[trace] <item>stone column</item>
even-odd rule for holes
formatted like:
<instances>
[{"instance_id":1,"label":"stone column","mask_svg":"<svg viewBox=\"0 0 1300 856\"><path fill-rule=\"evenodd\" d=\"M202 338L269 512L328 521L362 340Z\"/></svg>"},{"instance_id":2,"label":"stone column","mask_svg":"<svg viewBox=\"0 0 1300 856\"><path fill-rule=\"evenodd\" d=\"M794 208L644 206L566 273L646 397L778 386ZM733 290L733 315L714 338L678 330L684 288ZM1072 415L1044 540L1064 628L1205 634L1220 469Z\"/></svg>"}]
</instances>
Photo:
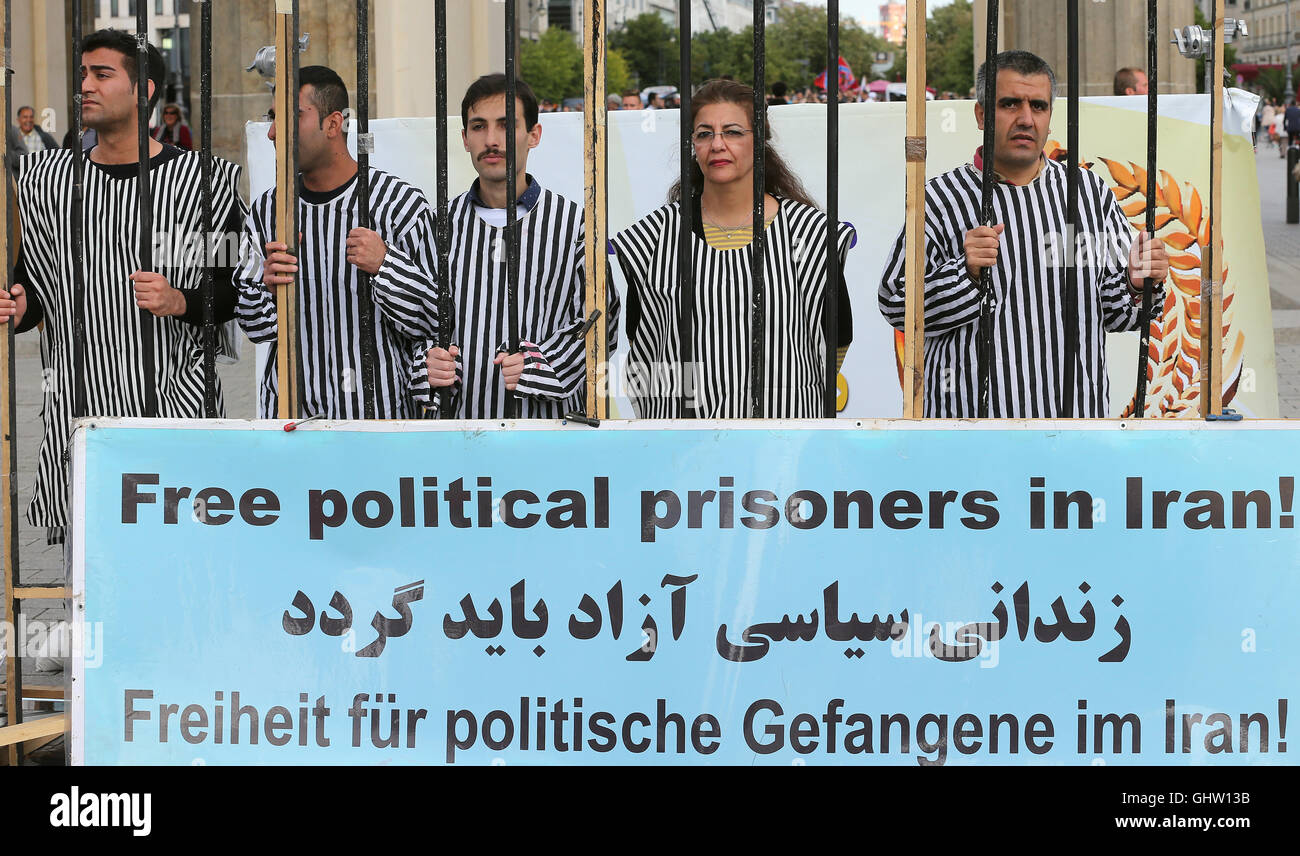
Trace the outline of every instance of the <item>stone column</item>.
<instances>
[{"instance_id":1,"label":"stone column","mask_svg":"<svg viewBox=\"0 0 1300 856\"><path fill-rule=\"evenodd\" d=\"M70 123L71 93L68 86L70 61L68 54L70 39L65 24L65 9L62 3L48 3L43 0L11 0L11 34L13 75L10 81L14 115L5 118L11 124L16 124L16 111L21 105L33 106L38 123L60 142Z\"/></svg>"},{"instance_id":2,"label":"stone column","mask_svg":"<svg viewBox=\"0 0 1300 856\"><path fill-rule=\"evenodd\" d=\"M383 48L374 57L379 116L432 116L435 110L434 25L433 4L427 0L386 0L375 8L375 33ZM450 114L458 113L460 100L471 82L481 75L504 70L504 3L464 3L448 0L447 100Z\"/></svg>"},{"instance_id":3,"label":"stone column","mask_svg":"<svg viewBox=\"0 0 1300 856\"><path fill-rule=\"evenodd\" d=\"M274 2L270 0L223 0L213 8L212 78L213 154L243 164L244 123L259 120L271 106L271 90L256 72L245 71L259 48L274 41ZM355 103L356 45L355 4L336 0L300 0L299 31L310 35L308 49L298 57L301 66L324 65L337 71L349 90L350 103ZM191 33L192 126L197 134L201 119L199 100L201 22L197 9L191 12ZM377 64L387 47L375 40L372 22L371 59L371 115L375 116ZM387 0L371 0L372 21L378 6L387 5Z\"/></svg>"},{"instance_id":4,"label":"stone column","mask_svg":"<svg viewBox=\"0 0 1300 856\"><path fill-rule=\"evenodd\" d=\"M1080 0L1080 92L1086 96L1113 94L1113 74L1122 67L1131 66L1145 69L1147 61L1146 40L1146 4L1137 2L1101 3ZM1021 49L1032 51L1045 59L1056 72L1061 97L1067 90L1067 28L1064 16L1067 0L1003 0L999 43L1000 50ZM1158 5L1159 67L1160 93L1196 93L1195 62L1181 57L1171 40L1173 29L1194 22L1194 0L1162 0ZM987 0L974 0L975 64L977 69L984 57Z\"/></svg>"}]
</instances>

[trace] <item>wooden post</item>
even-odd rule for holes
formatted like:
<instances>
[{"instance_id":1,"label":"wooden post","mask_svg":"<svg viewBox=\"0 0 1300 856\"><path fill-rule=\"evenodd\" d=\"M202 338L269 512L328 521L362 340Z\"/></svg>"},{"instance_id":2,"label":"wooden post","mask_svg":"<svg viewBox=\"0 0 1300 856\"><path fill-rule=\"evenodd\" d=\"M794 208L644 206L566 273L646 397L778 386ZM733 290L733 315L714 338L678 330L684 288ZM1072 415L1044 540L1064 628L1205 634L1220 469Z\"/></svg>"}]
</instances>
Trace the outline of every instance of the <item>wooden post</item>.
<instances>
[{"instance_id":1,"label":"wooden post","mask_svg":"<svg viewBox=\"0 0 1300 856\"><path fill-rule=\"evenodd\" d=\"M1202 249L1203 268L1200 311L1201 317L1201 373L1200 413L1203 418L1222 415L1222 357L1223 351L1222 308L1222 261L1219 256L1222 236L1220 217L1220 207L1222 203L1223 88L1223 74L1225 11L1223 0L1215 0L1213 24L1213 54L1211 70L1212 84L1209 88L1211 153L1210 164L1209 245Z\"/></svg>"},{"instance_id":2,"label":"wooden post","mask_svg":"<svg viewBox=\"0 0 1300 856\"><path fill-rule=\"evenodd\" d=\"M276 0L275 30L276 66L275 98L276 164L277 173L275 223L275 238L287 245L289 254L296 256L298 252L296 138L298 95L296 82L297 18L295 0ZM296 305L296 281L276 287L278 419L299 419L298 329Z\"/></svg>"},{"instance_id":3,"label":"wooden post","mask_svg":"<svg viewBox=\"0 0 1300 856\"><path fill-rule=\"evenodd\" d=\"M13 752L18 745L26 741L39 739L64 733L69 728L69 717L67 713L59 713L40 717L29 721L0 728L0 745L8 745L11 753L10 757L12 764Z\"/></svg>"},{"instance_id":4,"label":"wooden post","mask_svg":"<svg viewBox=\"0 0 1300 856\"><path fill-rule=\"evenodd\" d=\"M584 215L586 291L584 315L589 319L599 312L596 322L587 331L587 415L597 419L608 419L607 286L606 230L607 222L607 189L606 148L608 129L606 94L606 70L604 0L584 0L584 46L585 176Z\"/></svg>"},{"instance_id":5,"label":"wooden post","mask_svg":"<svg viewBox=\"0 0 1300 856\"><path fill-rule=\"evenodd\" d=\"M903 361L904 418L919 419L924 417L924 320L926 136L926 81L925 48L926 0L909 0L907 12L907 135L905 141L906 168L905 275L905 313Z\"/></svg>"},{"instance_id":6,"label":"wooden post","mask_svg":"<svg viewBox=\"0 0 1300 856\"><path fill-rule=\"evenodd\" d=\"M3 519L4 607L0 621L12 622L12 627L17 627L20 604L14 593L19 583L18 549L16 432L14 323L5 324L0 345L0 428L3 432L0 446L3 474L0 478L0 515ZM6 290L12 282L12 248L10 238L10 202L12 190L8 173L8 134L4 134L0 146L5 186L4 200L0 208L0 235L4 248ZM22 703L20 653L16 645L13 653L5 659L5 676L7 722L10 727L22 723ZM8 61L0 71L0 115L8 117L11 113ZM6 59L10 48L9 0L0 3L0 30L3 34ZM17 741L7 745L8 764L15 766L21 761L21 747Z\"/></svg>"}]
</instances>

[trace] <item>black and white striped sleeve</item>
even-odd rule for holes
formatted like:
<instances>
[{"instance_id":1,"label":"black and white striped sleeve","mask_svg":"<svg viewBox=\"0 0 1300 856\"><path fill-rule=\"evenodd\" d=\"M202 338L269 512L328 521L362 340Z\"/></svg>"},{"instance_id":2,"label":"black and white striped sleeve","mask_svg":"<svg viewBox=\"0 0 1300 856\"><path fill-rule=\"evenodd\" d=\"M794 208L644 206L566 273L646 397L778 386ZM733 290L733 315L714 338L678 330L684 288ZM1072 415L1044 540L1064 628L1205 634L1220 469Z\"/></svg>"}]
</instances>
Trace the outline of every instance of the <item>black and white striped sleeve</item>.
<instances>
[{"instance_id":1,"label":"black and white striped sleeve","mask_svg":"<svg viewBox=\"0 0 1300 856\"><path fill-rule=\"evenodd\" d=\"M437 339L417 340L412 347L409 370L409 391L419 410L439 411L441 404L441 396L448 394L447 388L433 389L429 382L427 357L428 351L437 345ZM454 404L458 402L462 387L461 380L462 376L461 361L456 359L456 377L450 392Z\"/></svg>"},{"instance_id":2,"label":"black and white striped sleeve","mask_svg":"<svg viewBox=\"0 0 1300 856\"><path fill-rule=\"evenodd\" d=\"M439 324L436 274L437 264L434 217L427 203L417 189L401 184L399 188L409 198L393 200L393 209L401 208L406 222L397 224L401 231L388 246L383 262L371 281L375 303L386 322L407 336L417 338L436 337Z\"/></svg>"},{"instance_id":3,"label":"black and white striped sleeve","mask_svg":"<svg viewBox=\"0 0 1300 856\"><path fill-rule=\"evenodd\" d=\"M971 279L963 253L953 253L948 249L954 244L953 237L946 233L961 230L955 245L964 246L965 231L960 223L948 223L936 209L931 200L927 200L927 215L925 225L924 320L926 337L944 334L964 326L977 323L980 316L980 284ZM904 328L906 287L905 280L906 229L900 231L890 255L879 289L879 307L885 319L896 329ZM927 195L931 196L937 192L936 182L931 182Z\"/></svg>"},{"instance_id":4,"label":"black and white striped sleeve","mask_svg":"<svg viewBox=\"0 0 1300 856\"><path fill-rule=\"evenodd\" d=\"M585 307L585 254L584 233L580 230L572 250L576 254L574 291L571 299L569 316L561 326L537 343L521 342L526 364L515 389L516 394L563 400L575 394L586 380L586 337L579 333L585 321L583 314ZM620 308L618 295L611 278L607 278L607 301L605 322L607 326L607 355L613 353L617 346L618 319Z\"/></svg>"},{"instance_id":5,"label":"black and white striped sleeve","mask_svg":"<svg viewBox=\"0 0 1300 856\"><path fill-rule=\"evenodd\" d=\"M1129 280L1128 265L1129 254L1135 234L1113 193L1100 178L1094 178L1089 181L1099 198L1103 239L1097 242L1100 251L1104 253L1102 273L1099 284L1101 308L1105 329L1110 332L1137 330L1140 323L1141 292L1134 292ZM1156 283L1152 304L1157 318L1164 301L1164 281Z\"/></svg>"},{"instance_id":6,"label":"black and white striped sleeve","mask_svg":"<svg viewBox=\"0 0 1300 856\"><path fill-rule=\"evenodd\" d=\"M238 301L235 315L248 338L255 343L273 342L277 339L278 329L274 298L270 290L263 282L263 275L265 238L258 215L270 209L271 202L269 193L258 200L251 208L246 218L240 245L240 259L235 278L235 284L238 290Z\"/></svg>"}]
</instances>

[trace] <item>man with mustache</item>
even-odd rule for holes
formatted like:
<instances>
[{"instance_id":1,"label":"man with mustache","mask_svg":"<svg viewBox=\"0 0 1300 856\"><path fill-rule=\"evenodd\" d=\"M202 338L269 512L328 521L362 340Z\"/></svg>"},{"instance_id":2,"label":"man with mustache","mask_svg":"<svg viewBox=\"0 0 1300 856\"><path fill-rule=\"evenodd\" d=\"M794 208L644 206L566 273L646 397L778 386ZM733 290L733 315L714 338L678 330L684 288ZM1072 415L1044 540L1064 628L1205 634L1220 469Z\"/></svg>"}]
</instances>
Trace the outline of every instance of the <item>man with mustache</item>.
<instances>
[{"instance_id":1,"label":"man with mustache","mask_svg":"<svg viewBox=\"0 0 1300 856\"><path fill-rule=\"evenodd\" d=\"M462 101L463 143L479 176L469 190L451 202L448 213L450 224L450 286L457 313L454 328L458 341L445 350L430 340L415 359L413 387L458 387L456 418L499 418L505 415L507 395L520 401L521 418L563 418L569 411L585 412L586 370L584 323L584 250L583 211L578 205L541 186L526 170L529 152L541 142L537 97L524 81L516 81L515 128L506 128L506 75L490 73L471 84ZM515 184L519 275L515 310L520 341L517 351L508 350L507 198L510 180ZM619 304L616 289L608 288L608 353L616 348ZM515 176L506 175L507 133L515 134Z\"/></svg>"},{"instance_id":2,"label":"man with mustache","mask_svg":"<svg viewBox=\"0 0 1300 856\"><path fill-rule=\"evenodd\" d=\"M990 268L993 292L990 416L1011 418L1106 417L1108 400L1105 348L1106 333L1138 329L1144 278L1154 279L1153 307L1162 307L1169 264L1163 243L1131 228L1113 194L1098 175L1081 167L1078 178L1078 238L1071 253L1066 229L1067 165L1045 158L1043 151L1049 132L1055 76L1044 60L1027 51L1007 51L997 55L996 116L986 118L983 106L987 75L983 66L978 70L975 115L981 130L989 119L995 123L993 226L981 225L982 146L972 162L928 181L926 197L924 300L925 366L924 416L962 418L977 416L980 395L977 344L980 322L981 272ZM879 306L889 324L902 330L905 319L904 235L899 234L879 287ZM1065 295L1068 265L1077 265L1078 353L1066 353ZM1063 390L1067 360L1075 361L1075 388Z\"/></svg>"}]
</instances>

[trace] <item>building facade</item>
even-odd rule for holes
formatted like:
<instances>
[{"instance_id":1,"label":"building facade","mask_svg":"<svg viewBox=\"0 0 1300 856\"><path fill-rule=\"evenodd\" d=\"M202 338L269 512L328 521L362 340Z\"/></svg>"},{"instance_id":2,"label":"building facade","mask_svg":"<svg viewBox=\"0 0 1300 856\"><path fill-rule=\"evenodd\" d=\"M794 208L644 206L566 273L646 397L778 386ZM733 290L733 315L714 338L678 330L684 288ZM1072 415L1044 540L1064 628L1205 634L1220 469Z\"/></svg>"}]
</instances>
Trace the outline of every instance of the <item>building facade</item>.
<instances>
[{"instance_id":1,"label":"building facade","mask_svg":"<svg viewBox=\"0 0 1300 856\"><path fill-rule=\"evenodd\" d=\"M147 7L150 43L161 51L167 69L166 90L162 101L180 103L187 118L189 114L191 49L189 0L141 0ZM113 28L135 32L137 20L137 0L94 0L95 23L96 29Z\"/></svg>"},{"instance_id":2,"label":"building facade","mask_svg":"<svg viewBox=\"0 0 1300 856\"><path fill-rule=\"evenodd\" d=\"M906 4L892 2L879 5L879 12L880 16L879 33L884 40L897 45L905 44L906 37Z\"/></svg>"},{"instance_id":3,"label":"building facade","mask_svg":"<svg viewBox=\"0 0 1300 856\"><path fill-rule=\"evenodd\" d=\"M691 0L692 33L698 33L724 29L739 31L752 26L754 2L764 3L766 24L778 22L782 10L794 6L794 0ZM674 27L678 26L679 0L606 0L605 16L608 30L615 30L629 20L648 13L657 15ZM580 34L582 30L582 14L583 0L548 0L549 26L556 26Z\"/></svg>"},{"instance_id":4,"label":"building facade","mask_svg":"<svg viewBox=\"0 0 1300 856\"><path fill-rule=\"evenodd\" d=\"M1145 68L1147 60L1146 25L1146 3L1080 3L1080 92L1086 96L1112 95L1115 72L1124 67ZM1040 0L1005 0L1000 5L999 50L1024 49L1038 54L1052 66L1058 81L1058 97L1067 92L1068 49L1067 24L1060 12L1065 4L1045 3ZM1197 91L1195 62L1183 58L1171 42L1173 29L1194 23L1194 0L1161 0L1157 10L1159 85L1160 93L1193 93ZM977 69L985 55L987 0L974 0L974 63Z\"/></svg>"},{"instance_id":5,"label":"building facade","mask_svg":"<svg viewBox=\"0 0 1300 856\"><path fill-rule=\"evenodd\" d=\"M1249 35L1234 42L1237 63L1268 66L1273 65L1281 66L1287 61L1289 45L1292 63L1297 59L1297 47L1300 41L1300 1L1276 0L1240 0L1225 3L1226 17L1242 19L1246 22Z\"/></svg>"}]
</instances>

